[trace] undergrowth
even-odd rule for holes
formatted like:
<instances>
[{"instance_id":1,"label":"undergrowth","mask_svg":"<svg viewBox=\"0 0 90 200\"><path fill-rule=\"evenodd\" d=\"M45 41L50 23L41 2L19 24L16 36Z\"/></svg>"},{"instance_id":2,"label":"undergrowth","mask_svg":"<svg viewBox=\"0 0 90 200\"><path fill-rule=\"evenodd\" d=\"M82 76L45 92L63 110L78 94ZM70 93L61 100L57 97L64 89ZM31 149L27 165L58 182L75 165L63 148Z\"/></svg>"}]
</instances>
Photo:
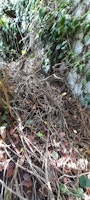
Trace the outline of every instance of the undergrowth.
<instances>
[{"instance_id":1,"label":"undergrowth","mask_svg":"<svg viewBox=\"0 0 90 200\"><path fill-rule=\"evenodd\" d=\"M23 55L27 52L30 41L31 24L33 20L35 24L35 29L36 41L38 36L43 45L46 54L49 60L47 64L45 60L44 60L42 65L47 65L47 68L51 68L54 64L59 63L64 59L68 59L69 62L73 64L71 65L76 68L77 73L79 73L82 78L82 90L90 80L90 72L89 68L86 68L86 64L90 57L90 53L84 50L84 54L83 58L75 54L72 47L74 38L77 33L84 32L84 40L87 41L90 36L89 30L90 28L90 23L84 20L89 12L88 10L83 16L79 17L75 17L73 14L73 1L61 0L63 1L42 1L44 0L24 1L19 0L13 4L6 1L2 8L0 12L0 23L1 35L0 48L2 58L11 61L16 59Z\"/></svg>"},{"instance_id":2,"label":"undergrowth","mask_svg":"<svg viewBox=\"0 0 90 200\"><path fill-rule=\"evenodd\" d=\"M90 193L88 188L90 187L89 172L89 162L86 158L86 152L81 150L84 145L82 141L83 137L88 141L88 136L84 118L81 112L81 108L73 98L72 94L69 90L65 81L65 77L60 78L57 82L49 83L46 79L42 79L42 75L32 72L22 73L20 61L17 65L11 64L11 76L13 95L12 107L15 114L15 122L10 124L9 128L2 131L2 136L6 130L6 134L0 141L4 148L0 148L1 158L1 166L0 170L4 172L4 178L0 179L0 183L3 185L1 196L3 200L21 199L25 200L30 199L43 199L58 200L56 199L69 200L82 199L84 194L85 195ZM4 18L1 15L0 24L1 32L4 36L2 42L2 57L8 58L9 61L16 59L18 55L27 51L28 35L30 32L30 20L35 19L35 28L36 36L35 41L39 38L42 42L50 62L51 66L62 61L66 56L70 62L76 63L76 66L79 72L82 71L82 62L77 63L77 58L72 51L72 46L73 38L79 28L81 30L82 20L81 20L72 16L72 6L64 0L62 1L41 1L37 0L29 1L22 0L17 2L14 6L3 8ZM1 96L0 101L0 106L8 109L11 115L9 95L10 91L10 88L8 84L8 74L6 70L0 71L0 92ZM33 64L29 63L29 66L35 66L37 72L38 60L42 59L40 56ZM5 111L1 119L5 123L7 114ZM89 73L86 74L87 82L89 79ZM90 151L88 148L87 152L90 156ZM38 50L35 51L36 55Z\"/></svg>"},{"instance_id":3,"label":"undergrowth","mask_svg":"<svg viewBox=\"0 0 90 200\"><path fill-rule=\"evenodd\" d=\"M10 104L10 88L9 84L8 73L7 69L2 69L4 68L0 69L0 107L2 110L6 109L7 111L7 108L11 115L12 115Z\"/></svg>"}]
</instances>

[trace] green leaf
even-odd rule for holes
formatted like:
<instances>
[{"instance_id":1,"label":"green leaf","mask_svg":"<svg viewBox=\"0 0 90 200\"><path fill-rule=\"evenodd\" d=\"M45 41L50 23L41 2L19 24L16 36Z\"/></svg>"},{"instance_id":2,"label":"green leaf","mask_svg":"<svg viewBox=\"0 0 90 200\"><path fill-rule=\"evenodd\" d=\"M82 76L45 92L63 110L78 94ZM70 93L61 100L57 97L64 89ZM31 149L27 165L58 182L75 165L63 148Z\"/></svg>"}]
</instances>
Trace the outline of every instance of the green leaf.
<instances>
[{"instance_id":1,"label":"green leaf","mask_svg":"<svg viewBox=\"0 0 90 200\"><path fill-rule=\"evenodd\" d=\"M1 127L5 127L5 129L8 125L9 124L5 123L4 124L3 123Z\"/></svg>"},{"instance_id":2,"label":"green leaf","mask_svg":"<svg viewBox=\"0 0 90 200\"><path fill-rule=\"evenodd\" d=\"M58 153L55 151L52 152L52 156L56 161L58 158Z\"/></svg>"},{"instance_id":3,"label":"green leaf","mask_svg":"<svg viewBox=\"0 0 90 200\"><path fill-rule=\"evenodd\" d=\"M86 182L86 186L89 187L90 187L90 179L87 178Z\"/></svg>"},{"instance_id":4,"label":"green leaf","mask_svg":"<svg viewBox=\"0 0 90 200\"><path fill-rule=\"evenodd\" d=\"M37 135L38 137L43 138L44 136L45 135L41 132L38 132Z\"/></svg>"},{"instance_id":5,"label":"green leaf","mask_svg":"<svg viewBox=\"0 0 90 200\"><path fill-rule=\"evenodd\" d=\"M58 57L60 59L62 59L63 55L63 53L60 53Z\"/></svg>"},{"instance_id":6,"label":"green leaf","mask_svg":"<svg viewBox=\"0 0 90 200\"><path fill-rule=\"evenodd\" d=\"M35 58L35 54L31 54L30 57L31 59Z\"/></svg>"},{"instance_id":7,"label":"green leaf","mask_svg":"<svg viewBox=\"0 0 90 200\"><path fill-rule=\"evenodd\" d=\"M82 80L82 89L85 89L86 83L87 83L86 78L85 76Z\"/></svg>"},{"instance_id":8,"label":"green leaf","mask_svg":"<svg viewBox=\"0 0 90 200\"><path fill-rule=\"evenodd\" d=\"M81 71L82 73L82 71L84 67L83 63L82 65L81 63L78 67L79 74Z\"/></svg>"},{"instance_id":9,"label":"green leaf","mask_svg":"<svg viewBox=\"0 0 90 200\"><path fill-rule=\"evenodd\" d=\"M82 198L83 194L83 189L82 188L78 188L78 189L74 191L75 196L79 198Z\"/></svg>"},{"instance_id":10,"label":"green leaf","mask_svg":"<svg viewBox=\"0 0 90 200\"><path fill-rule=\"evenodd\" d=\"M22 56L25 55L26 52L23 48L21 52Z\"/></svg>"},{"instance_id":11,"label":"green leaf","mask_svg":"<svg viewBox=\"0 0 90 200\"><path fill-rule=\"evenodd\" d=\"M2 121L6 121L6 115L3 115L1 119Z\"/></svg>"},{"instance_id":12,"label":"green leaf","mask_svg":"<svg viewBox=\"0 0 90 200\"><path fill-rule=\"evenodd\" d=\"M79 182L80 187L85 189L86 187L90 187L90 179L87 178L89 177L87 177L83 175L83 176L80 177Z\"/></svg>"},{"instance_id":13,"label":"green leaf","mask_svg":"<svg viewBox=\"0 0 90 200\"><path fill-rule=\"evenodd\" d=\"M0 18L0 26L4 27L5 29L6 27L7 20L4 16L4 18Z\"/></svg>"},{"instance_id":14,"label":"green leaf","mask_svg":"<svg viewBox=\"0 0 90 200\"><path fill-rule=\"evenodd\" d=\"M56 47L56 50L58 50L62 47L61 46L59 43Z\"/></svg>"},{"instance_id":15,"label":"green leaf","mask_svg":"<svg viewBox=\"0 0 90 200\"><path fill-rule=\"evenodd\" d=\"M87 184L87 177L83 175L79 178L79 184L81 188L86 188Z\"/></svg>"},{"instance_id":16,"label":"green leaf","mask_svg":"<svg viewBox=\"0 0 90 200\"><path fill-rule=\"evenodd\" d=\"M32 125L33 124L33 120L31 119L29 119L26 121L26 125Z\"/></svg>"},{"instance_id":17,"label":"green leaf","mask_svg":"<svg viewBox=\"0 0 90 200\"><path fill-rule=\"evenodd\" d=\"M70 195L70 193L66 186L64 184L60 184L60 190L62 194L65 194Z\"/></svg>"},{"instance_id":18,"label":"green leaf","mask_svg":"<svg viewBox=\"0 0 90 200\"><path fill-rule=\"evenodd\" d=\"M86 76L86 80L87 82L90 81L90 68L87 72Z\"/></svg>"}]
</instances>

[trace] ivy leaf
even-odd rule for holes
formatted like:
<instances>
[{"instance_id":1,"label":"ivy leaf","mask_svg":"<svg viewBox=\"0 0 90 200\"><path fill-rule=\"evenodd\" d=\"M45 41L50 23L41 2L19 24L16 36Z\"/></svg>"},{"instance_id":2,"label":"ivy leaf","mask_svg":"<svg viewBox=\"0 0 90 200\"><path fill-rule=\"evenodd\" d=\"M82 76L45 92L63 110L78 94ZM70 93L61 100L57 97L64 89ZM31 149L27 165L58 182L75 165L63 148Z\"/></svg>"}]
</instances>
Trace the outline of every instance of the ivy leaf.
<instances>
[{"instance_id":1,"label":"ivy leaf","mask_svg":"<svg viewBox=\"0 0 90 200\"><path fill-rule=\"evenodd\" d=\"M70 195L70 193L66 186L64 184L60 184L60 190L62 194Z\"/></svg>"},{"instance_id":2,"label":"ivy leaf","mask_svg":"<svg viewBox=\"0 0 90 200\"><path fill-rule=\"evenodd\" d=\"M32 125L33 124L33 120L32 119L28 119L26 122L27 125Z\"/></svg>"},{"instance_id":3,"label":"ivy leaf","mask_svg":"<svg viewBox=\"0 0 90 200\"><path fill-rule=\"evenodd\" d=\"M2 121L6 121L6 115L3 115L1 118Z\"/></svg>"},{"instance_id":4,"label":"ivy leaf","mask_svg":"<svg viewBox=\"0 0 90 200\"><path fill-rule=\"evenodd\" d=\"M3 128L4 127L5 128L9 125L7 123L3 123L1 127Z\"/></svg>"},{"instance_id":5,"label":"ivy leaf","mask_svg":"<svg viewBox=\"0 0 90 200\"><path fill-rule=\"evenodd\" d=\"M58 160L58 153L55 151L52 152L52 157L56 160Z\"/></svg>"},{"instance_id":6,"label":"ivy leaf","mask_svg":"<svg viewBox=\"0 0 90 200\"><path fill-rule=\"evenodd\" d=\"M62 47L61 46L59 43L56 47L56 50L58 50Z\"/></svg>"},{"instance_id":7,"label":"ivy leaf","mask_svg":"<svg viewBox=\"0 0 90 200\"><path fill-rule=\"evenodd\" d=\"M89 69L86 74L86 80L87 82L90 81L90 69Z\"/></svg>"},{"instance_id":8,"label":"ivy leaf","mask_svg":"<svg viewBox=\"0 0 90 200\"><path fill-rule=\"evenodd\" d=\"M87 178L89 177L87 177L83 175L82 175L79 180L79 183L80 187L85 189L87 186L89 189L90 185L90 179Z\"/></svg>"},{"instance_id":9,"label":"ivy leaf","mask_svg":"<svg viewBox=\"0 0 90 200\"><path fill-rule=\"evenodd\" d=\"M90 179L87 178L86 186L89 187L90 187Z\"/></svg>"},{"instance_id":10,"label":"ivy leaf","mask_svg":"<svg viewBox=\"0 0 90 200\"><path fill-rule=\"evenodd\" d=\"M76 197L81 198L82 198L83 194L83 189L82 188L78 188L77 191L76 189L74 193Z\"/></svg>"}]
</instances>

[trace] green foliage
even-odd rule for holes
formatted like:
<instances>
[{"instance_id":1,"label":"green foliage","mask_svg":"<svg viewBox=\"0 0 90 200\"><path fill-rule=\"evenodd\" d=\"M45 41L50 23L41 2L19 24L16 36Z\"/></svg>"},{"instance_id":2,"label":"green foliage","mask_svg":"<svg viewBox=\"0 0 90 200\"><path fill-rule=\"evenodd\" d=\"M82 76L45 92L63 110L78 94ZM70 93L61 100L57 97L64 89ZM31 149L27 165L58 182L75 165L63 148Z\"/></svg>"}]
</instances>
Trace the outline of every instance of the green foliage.
<instances>
[{"instance_id":1,"label":"green foliage","mask_svg":"<svg viewBox=\"0 0 90 200\"><path fill-rule=\"evenodd\" d=\"M8 78L8 74L7 69L5 69L1 68L0 71L0 108L3 109L7 108L9 111L12 116L12 114L10 104L10 90Z\"/></svg>"},{"instance_id":2,"label":"green foliage","mask_svg":"<svg viewBox=\"0 0 90 200\"><path fill-rule=\"evenodd\" d=\"M47 55L50 61L51 66L62 61L62 59L68 58L69 62L71 62L73 67L76 67L77 71L77 73L79 73L81 77L81 80L83 77L83 87L89 80L90 82L90 70L86 68L86 64L89 59L90 61L90 54L89 52L85 52L83 56L81 58L73 52L72 47L73 43L73 39L77 32L79 35L79 32L84 34L83 38L85 43L87 42L87 44L90 37L90 24L89 20L88 22L84 20L86 16L87 16L89 12L87 11L84 15L79 18L74 16L72 11L73 7L73 1L69 2L69 4L67 0L58 1L51 1L51 6L49 2L46 5L43 0L40 2L42 2L37 8L39 16L37 21L38 27L39 25L38 33L41 40L46 50ZM89 102L90 102L88 98L86 98L86 103L89 104Z\"/></svg>"},{"instance_id":3,"label":"green foliage","mask_svg":"<svg viewBox=\"0 0 90 200\"><path fill-rule=\"evenodd\" d=\"M0 27L6 27L6 18L0 18Z\"/></svg>"},{"instance_id":4,"label":"green foliage","mask_svg":"<svg viewBox=\"0 0 90 200\"><path fill-rule=\"evenodd\" d=\"M90 69L88 69L86 75L86 80L87 82L90 81Z\"/></svg>"},{"instance_id":5,"label":"green foliage","mask_svg":"<svg viewBox=\"0 0 90 200\"><path fill-rule=\"evenodd\" d=\"M4 3L3 8L0 14L0 39L1 37L0 44L0 51L2 58L6 59L10 60L8 61L14 60L20 56L21 55L22 55L23 46L27 48L29 41L29 37L26 37L27 36L29 24L31 19L31 17L29 13L29 7L28 9L29 3L29 1L22 0L18 0L16 4L8 3L7 5L7 2ZM24 37L25 37L27 38L25 40Z\"/></svg>"},{"instance_id":6,"label":"green foliage","mask_svg":"<svg viewBox=\"0 0 90 200\"><path fill-rule=\"evenodd\" d=\"M66 186L64 184L60 184L60 190L61 194L63 194L70 195L70 193Z\"/></svg>"},{"instance_id":7,"label":"green foliage","mask_svg":"<svg viewBox=\"0 0 90 200\"><path fill-rule=\"evenodd\" d=\"M0 34L1 38L0 45L1 56L5 59L9 58L8 59L9 61L14 60L21 55L23 56L26 52L30 38L29 39L28 33L30 33L30 24L34 18L36 29L35 31L41 40L46 51L47 56L49 59L49 63L45 60L42 64L42 70L44 67L47 72L49 69L49 65L53 65L57 63L61 62L61 60L68 57L69 61L73 63L76 68L78 73L82 74L83 78L83 87L90 79L90 70L85 70L86 61L90 59L90 53L88 52L82 57L84 58L79 59L78 56L73 53L72 46L73 42L73 38L77 31L84 32L84 42L88 41L90 37L90 22L87 22L84 20L87 15L89 11L79 18L74 17L72 10L73 8L73 0L70 1L64 0L59 1L59 0L46 1L42 0L17 0L17 3L12 4L12 3L7 4L7 3L4 4L2 12L0 14Z\"/></svg>"},{"instance_id":8,"label":"green foliage","mask_svg":"<svg viewBox=\"0 0 90 200\"><path fill-rule=\"evenodd\" d=\"M83 193L83 189L81 188L79 188L75 190L74 193L75 197L81 199L82 199Z\"/></svg>"},{"instance_id":9,"label":"green foliage","mask_svg":"<svg viewBox=\"0 0 90 200\"><path fill-rule=\"evenodd\" d=\"M3 116L1 118L2 121L6 121L6 114L3 114Z\"/></svg>"},{"instance_id":10,"label":"green foliage","mask_svg":"<svg viewBox=\"0 0 90 200\"><path fill-rule=\"evenodd\" d=\"M71 194L71 192L70 192L65 184L60 183L60 191L61 195L70 196ZM73 194L75 198L74 199L76 200L77 198L82 199L83 193L83 189L78 187L77 189L74 189Z\"/></svg>"},{"instance_id":11,"label":"green foliage","mask_svg":"<svg viewBox=\"0 0 90 200\"><path fill-rule=\"evenodd\" d=\"M83 92L84 102L85 106L89 108L90 108L90 93L86 92ZM86 81L86 83L87 83L87 82Z\"/></svg>"},{"instance_id":12,"label":"green foliage","mask_svg":"<svg viewBox=\"0 0 90 200\"><path fill-rule=\"evenodd\" d=\"M69 48L73 40L73 37L74 35L80 27L80 20L74 17L70 14L69 15L69 10L70 8L67 2L68 1L62 1L62 2L59 6L52 10L52 9L45 7L43 7L39 8L39 15L41 27L39 30L39 35L48 53L47 53L51 63L51 65L56 63L58 62L65 57L66 57L69 50ZM66 6L67 4L67 8Z\"/></svg>"}]
</instances>

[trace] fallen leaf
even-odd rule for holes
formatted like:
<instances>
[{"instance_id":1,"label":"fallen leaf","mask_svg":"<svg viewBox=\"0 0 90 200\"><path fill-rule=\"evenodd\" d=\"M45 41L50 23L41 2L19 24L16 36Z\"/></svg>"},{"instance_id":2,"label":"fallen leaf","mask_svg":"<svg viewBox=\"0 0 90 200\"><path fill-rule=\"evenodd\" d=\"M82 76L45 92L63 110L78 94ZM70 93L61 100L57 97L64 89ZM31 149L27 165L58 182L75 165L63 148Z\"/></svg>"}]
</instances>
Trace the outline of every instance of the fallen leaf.
<instances>
[{"instance_id":1,"label":"fallen leaf","mask_svg":"<svg viewBox=\"0 0 90 200\"><path fill-rule=\"evenodd\" d=\"M65 93L64 91L62 94L62 97L67 95L66 91Z\"/></svg>"},{"instance_id":2,"label":"fallen leaf","mask_svg":"<svg viewBox=\"0 0 90 200\"><path fill-rule=\"evenodd\" d=\"M55 123L54 127L56 128L57 126Z\"/></svg>"},{"instance_id":3,"label":"fallen leaf","mask_svg":"<svg viewBox=\"0 0 90 200\"><path fill-rule=\"evenodd\" d=\"M32 185L31 181L23 181L23 185L27 187L28 188L32 187Z\"/></svg>"},{"instance_id":4,"label":"fallen leaf","mask_svg":"<svg viewBox=\"0 0 90 200\"><path fill-rule=\"evenodd\" d=\"M60 132L59 136L62 138L65 137L65 132Z\"/></svg>"},{"instance_id":5,"label":"fallen leaf","mask_svg":"<svg viewBox=\"0 0 90 200\"><path fill-rule=\"evenodd\" d=\"M2 160L3 156L3 151L4 150L0 149L0 162Z\"/></svg>"},{"instance_id":6,"label":"fallen leaf","mask_svg":"<svg viewBox=\"0 0 90 200\"><path fill-rule=\"evenodd\" d=\"M55 168L56 168L56 162L53 158L51 161L51 165Z\"/></svg>"},{"instance_id":7,"label":"fallen leaf","mask_svg":"<svg viewBox=\"0 0 90 200\"><path fill-rule=\"evenodd\" d=\"M63 179L63 183L67 183L68 179L68 177L64 177Z\"/></svg>"},{"instance_id":8,"label":"fallen leaf","mask_svg":"<svg viewBox=\"0 0 90 200\"><path fill-rule=\"evenodd\" d=\"M12 168L8 168L7 171L7 177L10 177L14 175L14 169Z\"/></svg>"},{"instance_id":9,"label":"fallen leaf","mask_svg":"<svg viewBox=\"0 0 90 200\"><path fill-rule=\"evenodd\" d=\"M46 186L43 187L43 192L45 196L48 196L48 190Z\"/></svg>"},{"instance_id":10,"label":"fallen leaf","mask_svg":"<svg viewBox=\"0 0 90 200\"><path fill-rule=\"evenodd\" d=\"M77 134L77 130L74 129L73 131L76 135Z\"/></svg>"},{"instance_id":11,"label":"fallen leaf","mask_svg":"<svg viewBox=\"0 0 90 200\"><path fill-rule=\"evenodd\" d=\"M57 167L61 167L65 164L63 163L66 163L66 157L61 157L57 162Z\"/></svg>"},{"instance_id":12,"label":"fallen leaf","mask_svg":"<svg viewBox=\"0 0 90 200\"><path fill-rule=\"evenodd\" d=\"M9 132L11 136L12 134L13 136L14 131L15 130L11 127Z\"/></svg>"},{"instance_id":13,"label":"fallen leaf","mask_svg":"<svg viewBox=\"0 0 90 200\"><path fill-rule=\"evenodd\" d=\"M72 173L75 175L79 174L78 173L78 169L72 169Z\"/></svg>"},{"instance_id":14,"label":"fallen leaf","mask_svg":"<svg viewBox=\"0 0 90 200\"><path fill-rule=\"evenodd\" d=\"M64 140L64 143L65 147L68 147L69 145L68 141Z\"/></svg>"},{"instance_id":15,"label":"fallen leaf","mask_svg":"<svg viewBox=\"0 0 90 200\"><path fill-rule=\"evenodd\" d=\"M64 168L64 172L67 174L70 174L71 170L67 168Z\"/></svg>"},{"instance_id":16,"label":"fallen leaf","mask_svg":"<svg viewBox=\"0 0 90 200\"><path fill-rule=\"evenodd\" d=\"M0 129L0 134L3 140L4 139L6 138L6 127L5 126L1 126Z\"/></svg>"},{"instance_id":17,"label":"fallen leaf","mask_svg":"<svg viewBox=\"0 0 90 200\"><path fill-rule=\"evenodd\" d=\"M21 153L24 152L24 148L22 146L19 152Z\"/></svg>"},{"instance_id":18,"label":"fallen leaf","mask_svg":"<svg viewBox=\"0 0 90 200\"><path fill-rule=\"evenodd\" d=\"M47 125L49 123L46 121L44 121L44 124Z\"/></svg>"},{"instance_id":19,"label":"fallen leaf","mask_svg":"<svg viewBox=\"0 0 90 200\"><path fill-rule=\"evenodd\" d=\"M23 178L24 180L29 181L30 181L30 175L28 173L24 173Z\"/></svg>"},{"instance_id":20,"label":"fallen leaf","mask_svg":"<svg viewBox=\"0 0 90 200\"><path fill-rule=\"evenodd\" d=\"M27 100L25 101L26 105L30 105L31 103L31 102Z\"/></svg>"},{"instance_id":21,"label":"fallen leaf","mask_svg":"<svg viewBox=\"0 0 90 200\"><path fill-rule=\"evenodd\" d=\"M25 160L25 156L24 155L20 158L19 163L21 166L23 165Z\"/></svg>"},{"instance_id":22,"label":"fallen leaf","mask_svg":"<svg viewBox=\"0 0 90 200\"><path fill-rule=\"evenodd\" d=\"M0 136L0 146L3 142L3 140Z\"/></svg>"},{"instance_id":23,"label":"fallen leaf","mask_svg":"<svg viewBox=\"0 0 90 200\"><path fill-rule=\"evenodd\" d=\"M90 187L89 187L86 189L86 192L89 196L90 194Z\"/></svg>"},{"instance_id":24,"label":"fallen leaf","mask_svg":"<svg viewBox=\"0 0 90 200\"><path fill-rule=\"evenodd\" d=\"M13 162L9 163L9 164L7 168L7 177L9 177L13 176L14 172L14 163Z\"/></svg>"},{"instance_id":25,"label":"fallen leaf","mask_svg":"<svg viewBox=\"0 0 90 200\"><path fill-rule=\"evenodd\" d=\"M43 108L46 106L40 102L39 101L39 105Z\"/></svg>"},{"instance_id":26,"label":"fallen leaf","mask_svg":"<svg viewBox=\"0 0 90 200\"><path fill-rule=\"evenodd\" d=\"M6 159L4 154L1 160L3 165L6 163Z\"/></svg>"},{"instance_id":27,"label":"fallen leaf","mask_svg":"<svg viewBox=\"0 0 90 200\"><path fill-rule=\"evenodd\" d=\"M0 172L2 172L4 168L3 166L0 166Z\"/></svg>"},{"instance_id":28,"label":"fallen leaf","mask_svg":"<svg viewBox=\"0 0 90 200\"><path fill-rule=\"evenodd\" d=\"M18 134L14 133L13 136L15 139L19 139L19 138Z\"/></svg>"},{"instance_id":29,"label":"fallen leaf","mask_svg":"<svg viewBox=\"0 0 90 200\"><path fill-rule=\"evenodd\" d=\"M32 108L32 110L36 110L36 105L33 105Z\"/></svg>"},{"instance_id":30,"label":"fallen leaf","mask_svg":"<svg viewBox=\"0 0 90 200\"><path fill-rule=\"evenodd\" d=\"M86 154L90 155L90 149L88 149L83 153Z\"/></svg>"},{"instance_id":31,"label":"fallen leaf","mask_svg":"<svg viewBox=\"0 0 90 200\"><path fill-rule=\"evenodd\" d=\"M31 143L34 139L34 136L30 135L28 135L28 139Z\"/></svg>"},{"instance_id":32,"label":"fallen leaf","mask_svg":"<svg viewBox=\"0 0 90 200\"><path fill-rule=\"evenodd\" d=\"M70 194L70 196L66 199L69 200L75 200L74 196L72 195L74 194Z\"/></svg>"},{"instance_id":33,"label":"fallen leaf","mask_svg":"<svg viewBox=\"0 0 90 200\"><path fill-rule=\"evenodd\" d=\"M72 158L75 159L77 155L77 153L75 149L73 147L72 150Z\"/></svg>"}]
</instances>

